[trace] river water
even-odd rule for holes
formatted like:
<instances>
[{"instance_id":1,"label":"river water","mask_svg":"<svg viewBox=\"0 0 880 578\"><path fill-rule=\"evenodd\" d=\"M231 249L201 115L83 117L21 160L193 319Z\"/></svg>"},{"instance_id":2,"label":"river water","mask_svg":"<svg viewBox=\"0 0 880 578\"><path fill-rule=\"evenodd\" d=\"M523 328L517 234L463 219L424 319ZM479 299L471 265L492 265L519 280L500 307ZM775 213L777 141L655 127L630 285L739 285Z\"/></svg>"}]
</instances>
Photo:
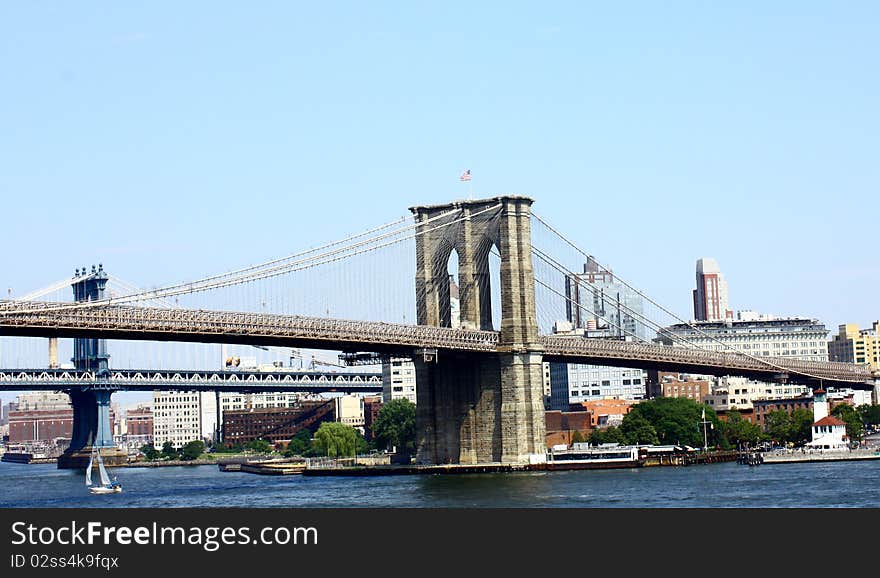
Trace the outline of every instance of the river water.
<instances>
[{"instance_id":1,"label":"river water","mask_svg":"<svg viewBox=\"0 0 880 578\"><path fill-rule=\"evenodd\" d=\"M880 507L880 459L864 462L767 464L751 467L731 462L683 467L658 467L630 469L487 474L405 475L362 477L265 476L236 472L220 472L217 466L192 466L149 468L120 468L114 471L125 488L121 494L97 496L88 493L82 472L58 470L54 464L26 464L0 463L0 507L44 508L77 507L164 507L319 507L340 508L363 507L436 507L440 508L501 507L739 508L851 508Z\"/></svg>"}]
</instances>

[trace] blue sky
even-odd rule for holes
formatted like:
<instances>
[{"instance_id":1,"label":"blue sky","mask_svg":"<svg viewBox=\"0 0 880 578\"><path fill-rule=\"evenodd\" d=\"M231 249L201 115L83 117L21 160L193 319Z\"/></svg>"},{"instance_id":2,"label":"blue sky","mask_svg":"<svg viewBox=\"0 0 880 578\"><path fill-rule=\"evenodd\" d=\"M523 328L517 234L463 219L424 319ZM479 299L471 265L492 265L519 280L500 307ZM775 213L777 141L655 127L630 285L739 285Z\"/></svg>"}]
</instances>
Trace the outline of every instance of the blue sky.
<instances>
[{"instance_id":1,"label":"blue sky","mask_svg":"<svg viewBox=\"0 0 880 578\"><path fill-rule=\"evenodd\" d=\"M4 210L0 283L19 295L70 274L76 266L101 261L118 276L145 286L187 279L271 258L389 221L415 204L444 202L465 195L457 176L471 168L474 195L521 194L535 198L534 209L615 270L684 317L690 317L695 259L714 256L729 280L732 308L817 317L835 331L839 322L866 325L880 316L876 303L880 165L877 59L880 6L874 2L681 2L427 3L28 2L0 5L0 189Z\"/></svg>"}]
</instances>

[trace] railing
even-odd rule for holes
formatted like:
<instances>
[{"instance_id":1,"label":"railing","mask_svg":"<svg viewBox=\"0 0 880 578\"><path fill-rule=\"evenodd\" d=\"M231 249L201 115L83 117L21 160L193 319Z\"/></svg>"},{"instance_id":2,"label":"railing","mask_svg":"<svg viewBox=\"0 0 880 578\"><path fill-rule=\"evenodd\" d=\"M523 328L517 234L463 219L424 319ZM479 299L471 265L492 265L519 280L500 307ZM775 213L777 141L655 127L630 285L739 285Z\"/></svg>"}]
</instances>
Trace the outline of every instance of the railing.
<instances>
[{"instance_id":1,"label":"railing","mask_svg":"<svg viewBox=\"0 0 880 578\"><path fill-rule=\"evenodd\" d=\"M208 342L219 337L258 341L278 340L296 342L326 343L330 348L354 348L441 349L485 353L498 352L499 332L414 325L268 314L120 306L108 306L88 308L61 308L55 303L22 303L2 301L0 305L0 334L45 333L48 337L54 331L88 331L101 333L103 337L156 338L179 339L187 336ZM788 372L838 382L866 384L877 378L868 368L845 363L815 362L776 357L764 361L741 353L723 352L641 343L556 336L544 336L539 339L545 355L560 358L654 362L716 370L766 375Z\"/></svg>"}]
</instances>

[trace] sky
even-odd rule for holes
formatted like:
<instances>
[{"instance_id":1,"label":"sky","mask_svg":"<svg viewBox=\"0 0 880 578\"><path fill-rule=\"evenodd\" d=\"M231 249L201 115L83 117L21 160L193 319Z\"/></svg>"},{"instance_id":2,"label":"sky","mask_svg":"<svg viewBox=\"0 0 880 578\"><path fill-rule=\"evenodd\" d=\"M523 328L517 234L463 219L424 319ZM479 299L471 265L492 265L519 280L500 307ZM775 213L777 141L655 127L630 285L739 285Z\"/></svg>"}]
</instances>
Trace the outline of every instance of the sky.
<instances>
[{"instance_id":1,"label":"sky","mask_svg":"<svg viewBox=\"0 0 880 578\"><path fill-rule=\"evenodd\" d=\"M3 200L1 288L17 296L65 277L77 267L99 262L118 276L144 286L187 280L277 257L404 216L412 205L448 202L466 196L458 175L470 168L474 197L516 194L534 198L533 210L628 280L683 317L691 318L695 263L699 257L715 257L729 283L731 308L819 318L834 333L841 322L868 326L880 316L876 302L880 200L880 78L877 74L879 4L875 2L633 2L386 2L258 3L204 2L33 2L0 4L0 196Z\"/></svg>"}]
</instances>

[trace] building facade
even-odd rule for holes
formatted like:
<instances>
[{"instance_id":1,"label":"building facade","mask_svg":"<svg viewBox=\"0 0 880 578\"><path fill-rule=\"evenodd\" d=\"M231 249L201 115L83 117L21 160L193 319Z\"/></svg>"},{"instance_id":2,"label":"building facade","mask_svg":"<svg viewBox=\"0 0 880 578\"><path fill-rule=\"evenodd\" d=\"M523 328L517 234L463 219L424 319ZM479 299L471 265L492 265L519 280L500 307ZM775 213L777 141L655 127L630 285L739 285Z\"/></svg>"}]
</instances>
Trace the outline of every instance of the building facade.
<instances>
[{"instance_id":1,"label":"building facade","mask_svg":"<svg viewBox=\"0 0 880 578\"><path fill-rule=\"evenodd\" d=\"M58 439L63 445L65 440L70 440L73 426L73 409L68 395L63 393L45 392L27 392L19 395L8 414L9 438L9 443L53 443ZM114 417L111 411L111 428L113 424Z\"/></svg>"},{"instance_id":2,"label":"building facade","mask_svg":"<svg viewBox=\"0 0 880 578\"><path fill-rule=\"evenodd\" d=\"M363 435L365 433L364 402L364 398L356 394L350 394L333 398L334 406L334 420L359 430Z\"/></svg>"},{"instance_id":3,"label":"building facade","mask_svg":"<svg viewBox=\"0 0 880 578\"><path fill-rule=\"evenodd\" d=\"M209 441L214 439L217 426L217 406L214 392L198 392L176 391L163 392L155 391L153 397L154 446L159 450L167 441L179 449L189 442L198 440Z\"/></svg>"},{"instance_id":4,"label":"building facade","mask_svg":"<svg viewBox=\"0 0 880 578\"><path fill-rule=\"evenodd\" d=\"M383 403L387 403L395 399L404 398L415 404L417 401L416 395L417 387L415 366L412 360L408 358L397 358L393 357L383 362L382 367L383 391Z\"/></svg>"},{"instance_id":5,"label":"building facade","mask_svg":"<svg viewBox=\"0 0 880 578\"><path fill-rule=\"evenodd\" d=\"M678 347L691 347L716 351L739 351L757 357L784 357L821 362L828 361L828 331L822 323L815 319L801 318L773 318L775 319L748 321L703 321L690 324L677 324L661 329L655 342Z\"/></svg>"},{"instance_id":6,"label":"building facade","mask_svg":"<svg viewBox=\"0 0 880 578\"><path fill-rule=\"evenodd\" d=\"M262 439L273 443L286 443L303 429L316 430L320 423L327 421L334 421L335 403L331 398L320 400L302 400L295 407L269 408L242 410L230 410L224 413L223 428L223 442L227 445L245 444L249 442Z\"/></svg>"},{"instance_id":7,"label":"building facade","mask_svg":"<svg viewBox=\"0 0 880 578\"><path fill-rule=\"evenodd\" d=\"M802 385L769 383L751 380L743 377L728 376L715 379L710 393L704 396L703 401L718 412L724 412L729 410L746 411L752 411L756 400L779 400L800 398L809 395L810 388Z\"/></svg>"},{"instance_id":8,"label":"building facade","mask_svg":"<svg viewBox=\"0 0 880 578\"><path fill-rule=\"evenodd\" d=\"M696 287L693 292L694 312L694 319L698 321L721 321L733 318L733 312L729 309L728 298L728 286L716 261L711 258L701 258L696 261Z\"/></svg>"},{"instance_id":9,"label":"building facade","mask_svg":"<svg viewBox=\"0 0 880 578\"><path fill-rule=\"evenodd\" d=\"M871 329L864 329L860 330L856 324L845 324L839 326L839 331L828 344L829 361L835 361L869 365L874 370L880 370L880 332L880 321L874 321Z\"/></svg>"}]
</instances>

